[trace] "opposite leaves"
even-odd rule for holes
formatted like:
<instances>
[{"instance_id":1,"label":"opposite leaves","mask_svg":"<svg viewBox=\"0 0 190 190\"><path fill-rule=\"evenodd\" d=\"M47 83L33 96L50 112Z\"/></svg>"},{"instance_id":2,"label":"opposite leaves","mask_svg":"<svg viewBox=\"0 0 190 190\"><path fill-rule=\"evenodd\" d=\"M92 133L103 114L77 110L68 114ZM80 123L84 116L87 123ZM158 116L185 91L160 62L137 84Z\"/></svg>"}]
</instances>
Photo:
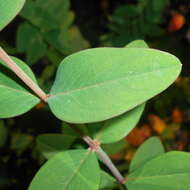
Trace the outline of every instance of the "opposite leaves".
<instances>
[{"instance_id":1,"label":"opposite leaves","mask_svg":"<svg viewBox=\"0 0 190 190\"><path fill-rule=\"evenodd\" d=\"M145 48L96 48L94 49L85 50L67 57L61 64L58 70L55 82L51 90L48 102L52 111L59 119L74 123L85 123L101 121L117 116L133 108L146 101L167 88L176 78L179 74L181 69L180 61L174 56L168 53L156 50Z\"/></svg>"},{"instance_id":2,"label":"opposite leaves","mask_svg":"<svg viewBox=\"0 0 190 190\"><path fill-rule=\"evenodd\" d=\"M190 166L189 162L190 158L190 154L188 153L173 151L175 152L171 152L163 154L147 162L128 176L126 184L129 190L182 190L188 190L190 187Z\"/></svg>"}]
</instances>

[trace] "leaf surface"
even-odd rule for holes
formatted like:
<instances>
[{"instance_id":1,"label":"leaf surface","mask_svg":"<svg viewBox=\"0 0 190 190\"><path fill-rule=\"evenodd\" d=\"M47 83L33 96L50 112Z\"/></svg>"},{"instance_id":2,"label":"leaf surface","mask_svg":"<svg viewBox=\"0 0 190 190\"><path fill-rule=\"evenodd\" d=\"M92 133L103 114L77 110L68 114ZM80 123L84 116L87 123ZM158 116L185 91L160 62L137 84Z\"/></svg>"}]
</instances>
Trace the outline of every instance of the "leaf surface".
<instances>
[{"instance_id":1,"label":"leaf surface","mask_svg":"<svg viewBox=\"0 0 190 190\"><path fill-rule=\"evenodd\" d=\"M19 12L22 8L25 2L25 0L0 0L0 6L1 14L0 12L1 17L0 22L0 31L10 23L13 19Z\"/></svg>"},{"instance_id":2,"label":"leaf surface","mask_svg":"<svg viewBox=\"0 0 190 190\"><path fill-rule=\"evenodd\" d=\"M147 140L140 146L135 154L133 159L132 160L129 169L130 173L131 172L135 170L143 165L148 161L151 160L156 157L159 156L165 152L164 149L164 148L159 138L155 137L152 137Z\"/></svg>"},{"instance_id":3,"label":"leaf surface","mask_svg":"<svg viewBox=\"0 0 190 190\"><path fill-rule=\"evenodd\" d=\"M128 176L126 184L129 190L180 190L188 190L190 187L190 164L189 166L190 155L189 153L173 151L173 152L166 153L147 162Z\"/></svg>"},{"instance_id":4,"label":"leaf surface","mask_svg":"<svg viewBox=\"0 0 190 190\"><path fill-rule=\"evenodd\" d=\"M59 119L74 123L85 123L101 121L120 115L125 112L130 110L146 101L167 88L174 81L181 71L181 65L179 60L174 56L168 53L152 49L136 48L95 48L93 49L85 50L67 57L67 58L63 60L58 70L55 82L51 90L48 102L52 111Z\"/></svg>"},{"instance_id":5,"label":"leaf surface","mask_svg":"<svg viewBox=\"0 0 190 190\"><path fill-rule=\"evenodd\" d=\"M55 190L70 190L79 189L98 190L99 185L100 181L100 171L97 159L94 152L87 150L70 150L56 155L46 163L40 169L32 181L30 185L29 190L39 190L43 189L50 190L54 189Z\"/></svg>"},{"instance_id":6,"label":"leaf surface","mask_svg":"<svg viewBox=\"0 0 190 190\"><path fill-rule=\"evenodd\" d=\"M6 67L4 63L0 61L0 112L0 118L14 117L15 116L25 113L40 102L39 98L33 95L23 83L13 72ZM13 59L18 66L36 83L37 83L34 75L30 69L25 63L18 59L13 57Z\"/></svg>"}]
</instances>

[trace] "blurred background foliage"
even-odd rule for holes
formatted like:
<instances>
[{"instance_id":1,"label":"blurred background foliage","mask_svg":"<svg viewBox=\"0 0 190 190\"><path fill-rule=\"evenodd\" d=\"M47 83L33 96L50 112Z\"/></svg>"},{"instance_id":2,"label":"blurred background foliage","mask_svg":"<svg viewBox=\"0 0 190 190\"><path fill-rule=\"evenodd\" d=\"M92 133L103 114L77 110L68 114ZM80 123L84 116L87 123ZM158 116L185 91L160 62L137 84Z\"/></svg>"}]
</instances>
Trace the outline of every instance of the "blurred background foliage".
<instances>
[{"instance_id":1,"label":"blurred background foliage","mask_svg":"<svg viewBox=\"0 0 190 190\"><path fill-rule=\"evenodd\" d=\"M137 127L123 140L113 144L107 144L103 145L104 149L108 152L123 174L127 172L129 163L132 158L137 147L143 143L149 137L155 135L160 137L168 150L173 150L190 151L190 132L189 128L190 120L190 32L190 4L189 0L95 0L88 1L82 0L27 0L26 4L18 17L7 27L1 32L0 39L0 45L4 47L9 54L19 57L31 66L36 75L41 86L44 90L48 91L52 84L58 65L62 59L70 54L90 47L109 46L121 47L125 45L129 42L136 39L144 39L148 43L150 47L170 52L179 57L183 64L183 70L181 75L174 84L161 95L157 96L147 103L143 116ZM40 166L45 160L39 151L36 142L36 136L45 133L61 133L68 129L65 128L65 124L55 118L44 104L41 103L28 113L18 117L2 120L0 120L0 189L22 190L26 189L32 178ZM86 146L78 139L73 141L71 148L74 148Z\"/></svg>"}]
</instances>

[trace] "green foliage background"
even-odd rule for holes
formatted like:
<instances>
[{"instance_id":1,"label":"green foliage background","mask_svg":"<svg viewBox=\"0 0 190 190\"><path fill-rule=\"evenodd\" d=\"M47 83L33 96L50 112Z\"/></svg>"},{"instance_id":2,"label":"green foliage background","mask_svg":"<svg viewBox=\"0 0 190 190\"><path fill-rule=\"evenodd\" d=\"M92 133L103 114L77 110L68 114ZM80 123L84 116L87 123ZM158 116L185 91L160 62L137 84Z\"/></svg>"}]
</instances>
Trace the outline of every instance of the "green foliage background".
<instances>
[{"instance_id":1,"label":"green foliage background","mask_svg":"<svg viewBox=\"0 0 190 190\"><path fill-rule=\"evenodd\" d=\"M19 57L29 65L37 75L37 80L42 88L48 91L52 85L58 65L64 57L80 50L92 47L107 46L122 47L132 40L143 39L147 41L150 47L170 52L179 57L183 64L183 69L180 81L176 83L161 95L156 97L148 103L144 112L144 116L141 120L140 124L147 122L147 115L153 113L165 119L171 125L170 117L172 110L176 107L182 110L183 114L183 120L177 130L171 127L172 134L160 134L168 150L179 149L178 145L181 141L184 145L182 150L190 151L189 142L190 133L188 127L190 121L189 112L190 101L189 97L190 93L190 60L190 39L189 35L190 31L190 25L189 21L190 13L190 4L188 0L132 0L128 1L120 0L116 1L112 0L87 1L67 0L27 0L25 5L17 18L1 32L0 39L1 44L9 54ZM49 152L52 152L51 145L44 148L46 139L52 138L52 147L54 147L54 139L60 138L60 143L62 138L61 133L69 130L66 124L61 122L51 115L48 109L41 104L37 106L28 113L21 116L8 119L0 120L0 189L26 189L34 175L45 160L44 155L47 159L52 156ZM168 26L173 13L177 12L183 14L186 19L185 25L179 30L172 33L168 32ZM125 154L126 148L132 150L137 147L131 147L124 139L113 145L109 144L103 145L104 149L111 155L119 152L123 150L122 154ZM59 150L64 150L71 146L71 148L82 148L87 147L80 140L72 135L73 131L69 131L70 135L64 136L70 142L64 147L55 147ZM139 163L138 159L132 162L130 168L128 168L129 163L122 157L115 161L123 174L132 169ZM57 137L53 136L38 136L45 133L56 133ZM39 150L42 146L44 151L42 156ZM93 126L99 128L98 124L88 124ZM109 136L104 143L110 142ZM107 177L109 182L114 180ZM83 125L78 126L83 130ZM102 189L104 185L102 181Z\"/></svg>"}]
</instances>

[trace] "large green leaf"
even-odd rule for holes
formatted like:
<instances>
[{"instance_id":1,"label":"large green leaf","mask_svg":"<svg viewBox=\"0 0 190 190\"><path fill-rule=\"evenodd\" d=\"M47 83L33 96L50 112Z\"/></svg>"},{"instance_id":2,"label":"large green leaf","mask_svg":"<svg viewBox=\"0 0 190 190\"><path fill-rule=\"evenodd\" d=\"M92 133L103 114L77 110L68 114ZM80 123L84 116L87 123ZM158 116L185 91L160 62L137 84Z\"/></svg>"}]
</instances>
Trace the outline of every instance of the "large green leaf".
<instances>
[{"instance_id":1,"label":"large green leaf","mask_svg":"<svg viewBox=\"0 0 190 190\"><path fill-rule=\"evenodd\" d=\"M135 108L125 114L123 114L119 116L109 120L106 120L96 133L94 136L94 138L98 139L101 143L112 143L118 141L128 135L128 134L135 126L140 118L141 115L144 109L144 103L143 105L135 107Z\"/></svg>"},{"instance_id":2,"label":"large green leaf","mask_svg":"<svg viewBox=\"0 0 190 190\"><path fill-rule=\"evenodd\" d=\"M142 144L135 154L135 155L131 162L129 169L130 172L132 172L143 165L148 161L158 156L159 156L165 152L164 149L164 148L159 138L155 137L151 137Z\"/></svg>"},{"instance_id":3,"label":"large green leaf","mask_svg":"<svg viewBox=\"0 0 190 190\"><path fill-rule=\"evenodd\" d=\"M181 69L180 61L174 56L168 53L152 49L136 48L96 48L79 52L72 55L63 60L58 70L55 82L51 90L48 102L52 111L59 119L74 123L82 123L95 122L108 119L119 115L135 107L156 95L168 87L176 78L179 74Z\"/></svg>"},{"instance_id":4,"label":"large green leaf","mask_svg":"<svg viewBox=\"0 0 190 190\"><path fill-rule=\"evenodd\" d=\"M0 0L0 18L1 16L0 23L0 31L17 15L23 6L25 2L25 0Z\"/></svg>"},{"instance_id":5,"label":"large green leaf","mask_svg":"<svg viewBox=\"0 0 190 190\"><path fill-rule=\"evenodd\" d=\"M4 63L0 61L0 112L0 118L4 118L16 116L22 114L26 112L40 102L39 98L38 98L32 94L30 92L27 88L18 78L15 74L6 67ZM35 79L34 75L28 66L20 60L16 58L12 58L18 66L36 83L36 79Z\"/></svg>"},{"instance_id":6,"label":"large green leaf","mask_svg":"<svg viewBox=\"0 0 190 190\"><path fill-rule=\"evenodd\" d=\"M190 189L190 166L189 162L190 158L190 154L189 153L179 152L170 152L165 154L164 154L146 163L127 177L127 182L126 184L129 190L186 190Z\"/></svg>"},{"instance_id":7,"label":"large green leaf","mask_svg":"<svg viewBox=\"0 0 190 190\"><path fill-rule=\"evenodd\" d=\"M40 190L44 189L49 190L73 190L77 189L86 190L98 190L99 185L100 181L100 171L97 159L94 152L87 150L72 150L70 151L66 151L62 153L56 155L46 163L42 167L38 172L32 181L30 185L29 190Z\"/></svg>"},{"instance_id":8,"label":"large green leaf","mask_svg":"<svg viewBox=\"0 0 190 190\"><path fill-rule=\"evenodd\" d=\"M37 137L37 141L38 147L44 156L48 159L55 155L56 154L69 148L70 146L74 141L76 137L71 135L53 134L44 134Z\"/></svg>"}]
</instances>

